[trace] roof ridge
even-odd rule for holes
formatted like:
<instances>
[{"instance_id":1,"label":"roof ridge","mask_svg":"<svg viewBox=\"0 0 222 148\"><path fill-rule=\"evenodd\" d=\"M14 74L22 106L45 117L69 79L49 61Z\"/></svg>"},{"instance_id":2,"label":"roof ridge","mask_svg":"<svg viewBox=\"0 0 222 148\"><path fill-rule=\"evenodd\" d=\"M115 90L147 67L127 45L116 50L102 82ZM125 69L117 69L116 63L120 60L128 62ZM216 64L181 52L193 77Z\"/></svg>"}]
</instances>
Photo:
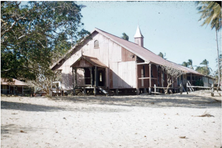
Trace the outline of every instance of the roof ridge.
<instances>
[{"instance_id":1,"label":"roof ridge","mask_svg":"<svg viewBox=\"0 0 222 148\"><path fill-rule=\"evenodd\" d=\"M128 40L122 39L122 38L108 32L102 30L98 28L95 28L103 32L116 37L124 41L129 42L133 44L134 44L139 47L147 50L151 52L156 55L156 54L147 48L140 46L136 43Z\"/></svg>"},{"instance_id":2,"label":"roof ridge","mask_svg":"<svg viewBox=\"0 0 222 148\"><path fill-rule=\"evenodd\" d=\"M122 38L112 34L108 32L102 30L98 28L95 29L99 29L98 30L113 36L118 38L124 41L125 42L129 42L135 45L140 48L144 49L145 50L152 53L153 55L154 53L157 57L158 56L158 58L160 58L164 60L168 62L171 62L166 60L167 59L164 59L153 52L153 51L150 50L144 47L140 46L134 42L123 39ZM117 40L116 42L118 43ZM121 44L120 42L119 44Z\"/></svg>"}]
</instances>

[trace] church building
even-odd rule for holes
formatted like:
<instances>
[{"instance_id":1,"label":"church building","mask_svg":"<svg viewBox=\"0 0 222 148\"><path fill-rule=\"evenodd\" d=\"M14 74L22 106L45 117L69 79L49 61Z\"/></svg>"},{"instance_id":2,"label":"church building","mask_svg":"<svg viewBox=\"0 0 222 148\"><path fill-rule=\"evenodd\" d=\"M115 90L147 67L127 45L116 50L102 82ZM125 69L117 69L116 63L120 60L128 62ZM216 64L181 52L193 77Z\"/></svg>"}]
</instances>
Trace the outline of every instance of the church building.
<instances>
[{"instance_id":1,"label":"church building","mask_svg":"<svg viewBox=\"0 0 222 148\"><path fill-rule=\"evenodd\" d=\"M152 52L144 47L144 38L139 27L137 27L133 42L128 41L104 31L100 29L96 28L86 37L79 43L70 49L62 58L52 65L52 70L60 71L62 76L60 81L62 90L77 92L77 90L82 90L82 92L92 94L101 93L110 94L108 93L123 94L136 94L153 91L155 85L161 93L163 92L161 88L167 87L167 78L168 76L160 65L167 66L180 70L181 70L185 73L178 78L172 86L171 89L176 90L180 84L185 85L188 80L192 85L198 80L202 79L203 75L194 70L166 60Z\"/></svg>"}]
</instances>

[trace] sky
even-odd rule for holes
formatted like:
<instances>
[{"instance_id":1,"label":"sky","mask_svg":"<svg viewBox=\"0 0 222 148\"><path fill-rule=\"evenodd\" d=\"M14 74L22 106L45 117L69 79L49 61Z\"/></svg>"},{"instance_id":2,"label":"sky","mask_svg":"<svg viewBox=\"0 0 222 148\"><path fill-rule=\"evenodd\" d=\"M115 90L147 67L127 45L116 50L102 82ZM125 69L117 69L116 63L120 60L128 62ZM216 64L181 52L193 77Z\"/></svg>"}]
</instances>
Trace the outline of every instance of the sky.
<instances>
[{"instance_id":1,"label":"sky","mask_svg":"<svg viewBox=\"0 0 222 148\"><path fill-rule=\"evenodd\" d=\"M217 69L216 62L217 55L215 30L211 30L210 26L201 26L202 22L198 21L201 15L197 11L195 2L131 2L101 2L91 1L79 2L76 3L87 6L82 9L81 13L83 16L82 21L84 24L84 28L90 32L94 31L94 28L98 28L114 35L121 37L123 32L129 36L130 41L134 42L134 37L138 24L144 37L144 47L157 54L161 52L166 55L167 60L180 64L192 58L194 69L206 58L209 62L209 66L213 72ZM221 40L218 45L221 52ZM220 41L221 39L221 30L220 32Z\"/></svg>"}]
</instances>

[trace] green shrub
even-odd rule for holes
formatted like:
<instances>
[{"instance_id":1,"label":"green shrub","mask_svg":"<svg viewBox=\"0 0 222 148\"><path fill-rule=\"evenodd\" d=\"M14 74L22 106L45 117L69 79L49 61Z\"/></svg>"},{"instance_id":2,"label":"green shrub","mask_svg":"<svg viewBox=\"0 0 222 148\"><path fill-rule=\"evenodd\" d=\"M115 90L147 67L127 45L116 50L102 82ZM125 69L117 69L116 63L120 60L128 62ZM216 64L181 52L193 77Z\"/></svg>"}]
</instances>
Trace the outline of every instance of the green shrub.
<instances>
[{"instance_id":1,"label":"green shrub","mask_svg":"<svg viewBox=\"0 0 222 148\"><path fill-rule=\"evenodd\" d=\"M197 86L204 86L204 84L202 80L197 80L194 85Z\"/></svg>"}]
</instances>

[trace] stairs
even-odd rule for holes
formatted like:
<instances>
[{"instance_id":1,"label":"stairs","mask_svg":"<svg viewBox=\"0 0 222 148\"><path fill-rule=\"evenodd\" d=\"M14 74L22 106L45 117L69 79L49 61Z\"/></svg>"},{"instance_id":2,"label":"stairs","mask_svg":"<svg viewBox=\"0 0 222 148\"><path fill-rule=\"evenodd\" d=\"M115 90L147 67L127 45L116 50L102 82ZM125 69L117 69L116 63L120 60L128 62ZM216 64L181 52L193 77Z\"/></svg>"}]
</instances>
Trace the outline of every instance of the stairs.
<instances>
[{"instance_id":1,"label":"stairs","mask_svg":"<svg viewBox=\"0 0 222 148\"><path fill-rule=\"evenodd\" d=\"M195 90L193 89L191 84L188 80L187 85L188 89L189 88L191 92Z\"/></svg>"},{"instance_id":2,"label":"stairs","mask_svg":"<svg viewBox=\"0 0 222 148\"><path fill-rule=\"evenodd\" d=\"M98 86L97 88L103 93L108 96L112 94L112 92L111 92L107 89L103 87Z\"/></svg>"}]
</instances>

